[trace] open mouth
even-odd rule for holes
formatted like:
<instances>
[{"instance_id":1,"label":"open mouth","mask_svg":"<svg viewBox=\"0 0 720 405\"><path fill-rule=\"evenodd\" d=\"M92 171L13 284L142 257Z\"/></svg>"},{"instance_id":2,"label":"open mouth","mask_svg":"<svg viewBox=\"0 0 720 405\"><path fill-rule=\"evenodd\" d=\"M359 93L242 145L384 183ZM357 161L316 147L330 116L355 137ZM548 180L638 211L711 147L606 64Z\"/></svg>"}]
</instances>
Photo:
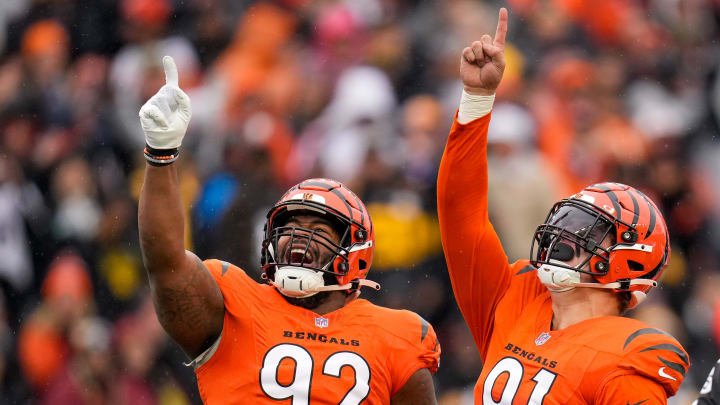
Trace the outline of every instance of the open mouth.
<instances>
[{"instance_id":1,"label":"open mouth","mask_svg":"<svg viewBox=\"0 0 720 405\"><path fill-rule=\"evenodd\" d=\"M304 265L308 265L313 263L314 257L310 250L303 247L296 247L289 250L286 254L286 260L288 264Z\"/></svg>"}]
</instances>

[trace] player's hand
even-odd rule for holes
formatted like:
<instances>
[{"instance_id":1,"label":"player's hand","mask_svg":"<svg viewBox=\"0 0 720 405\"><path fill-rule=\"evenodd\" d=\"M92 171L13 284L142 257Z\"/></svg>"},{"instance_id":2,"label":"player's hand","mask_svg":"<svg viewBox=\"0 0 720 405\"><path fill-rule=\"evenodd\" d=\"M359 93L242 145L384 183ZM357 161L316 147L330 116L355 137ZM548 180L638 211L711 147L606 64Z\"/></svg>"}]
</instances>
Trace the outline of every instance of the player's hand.
<instances>
[{"instance_id":1,"label":"player's hand","mask_svg":"<svg viewBox=\"0 0 720 405\"><path fill-rule=\"evenodd\" d=\"M490 95L494 94L502 78L505 67L504 49L508 20L508 14L506 8L500 8L499 17L494 39L485 33L478 41L473 42L470 47L466 47L462 53L460 67L460 74L466 93L481 95Z\"/></svg>"},{"instance_id":2,"label":"player's hand","mask_svg":"<svg viewBox=\"0 0 720 405\"><path fill-rule=\"evenodd\" d=\"M146 137L146 143L152 148L161 150L179 148L186 132L192 114L190 98L178 85L178 72L174 59L169 56L163 56L163 64L166 80L166 84L140 108L139 114L141 125Z\"/></svg>"}]
</instances>

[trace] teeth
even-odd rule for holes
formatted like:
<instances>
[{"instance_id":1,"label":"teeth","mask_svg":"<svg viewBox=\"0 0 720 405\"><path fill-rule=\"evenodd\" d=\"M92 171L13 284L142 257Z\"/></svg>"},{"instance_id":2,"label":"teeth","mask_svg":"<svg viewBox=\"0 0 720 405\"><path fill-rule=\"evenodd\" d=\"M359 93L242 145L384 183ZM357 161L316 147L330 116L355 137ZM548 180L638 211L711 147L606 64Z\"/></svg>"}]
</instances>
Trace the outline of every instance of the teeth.
<instances>
[{"instance_id":1,"label":"teeth","mask_svg":"<svg viewBox=\"0 0 720 405\"><path fill-rule=\"evenodd\" d=\"M302 261L307 263L311 263L312 261L312 257L308 251L307 253L305 248L292 248L290 252L290 257L293 262L296 261L293 256L296 255L304 255L304 259Z\"/></svg>"}]
</instances>

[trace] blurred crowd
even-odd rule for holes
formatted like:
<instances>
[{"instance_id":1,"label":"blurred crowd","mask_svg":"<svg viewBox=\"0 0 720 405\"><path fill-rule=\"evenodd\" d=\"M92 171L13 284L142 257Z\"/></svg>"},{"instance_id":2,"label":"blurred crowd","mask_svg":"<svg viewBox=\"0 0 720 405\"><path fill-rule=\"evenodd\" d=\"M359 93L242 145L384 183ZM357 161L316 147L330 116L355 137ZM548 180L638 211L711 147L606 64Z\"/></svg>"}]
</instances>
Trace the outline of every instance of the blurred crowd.
<instances>
[{"instance_id":1,"label":"blurred crowd","mask_svg":"<svg viewBox=\"0 0 720 405\"><path fill-rule=\"evenodd\" d=\"M346 183L367 203L377 230L376 258L370 276L384 287L365 296L378 304L417 311L434 325L444 350L436 384L441 404L467 404L482 364L454 301L443 258L435 210L435 179L443 147L462 89L457 75L461 49L484 33L493 33L499 6L510 8L506 74L498 93L489 134L490 214L511 261L528 257L531 237L554 201L599 180L629 183L655 199L668 219L673 253L661 286L631 315L671 332L689 351L693 365L674 404L689 404L720 351L720 2L716 0L490 0L275 0L1 0L0 7L0 403L77 404L200 404L192 370L181 364L188 359L169 340L155 319L138 244L137 203L145 163L141 153L144 141L137 114L141 105L164 84L161 57L170 54L178 64L181 86L192 98L193 118L178 163L187 218L187 246L203 258L219 258L237 264L259 280L259 247L266 210L291 184L311 176L331 177Z\"/></svg>"}]
</instances>

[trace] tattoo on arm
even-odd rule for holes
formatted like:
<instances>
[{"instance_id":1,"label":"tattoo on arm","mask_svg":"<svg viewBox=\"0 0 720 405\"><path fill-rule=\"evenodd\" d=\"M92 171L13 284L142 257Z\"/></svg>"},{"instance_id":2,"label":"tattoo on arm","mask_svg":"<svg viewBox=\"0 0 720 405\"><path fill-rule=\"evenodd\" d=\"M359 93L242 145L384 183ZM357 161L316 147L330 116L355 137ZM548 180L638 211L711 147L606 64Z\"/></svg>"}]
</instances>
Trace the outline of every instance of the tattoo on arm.
<instances>
[{"instance_id":1,"label":"tattoo on arm","mask_svg":"<svg viewBox=\"0 0 720 405\"><path fill-rule=\"evenodd\" d=\"M192 355L201 350L207 340L215 338L214 334L219 333L218 324L222 329L222 310L215 311L212 298L208 296L216 291L207 283L215 283L211 276L199 260L196 268L184 277L177 277L173 283L154 283L153 293L158 318L161 324L174 340L178 342L188 354Z\"/></svg>"}]
</instances>

